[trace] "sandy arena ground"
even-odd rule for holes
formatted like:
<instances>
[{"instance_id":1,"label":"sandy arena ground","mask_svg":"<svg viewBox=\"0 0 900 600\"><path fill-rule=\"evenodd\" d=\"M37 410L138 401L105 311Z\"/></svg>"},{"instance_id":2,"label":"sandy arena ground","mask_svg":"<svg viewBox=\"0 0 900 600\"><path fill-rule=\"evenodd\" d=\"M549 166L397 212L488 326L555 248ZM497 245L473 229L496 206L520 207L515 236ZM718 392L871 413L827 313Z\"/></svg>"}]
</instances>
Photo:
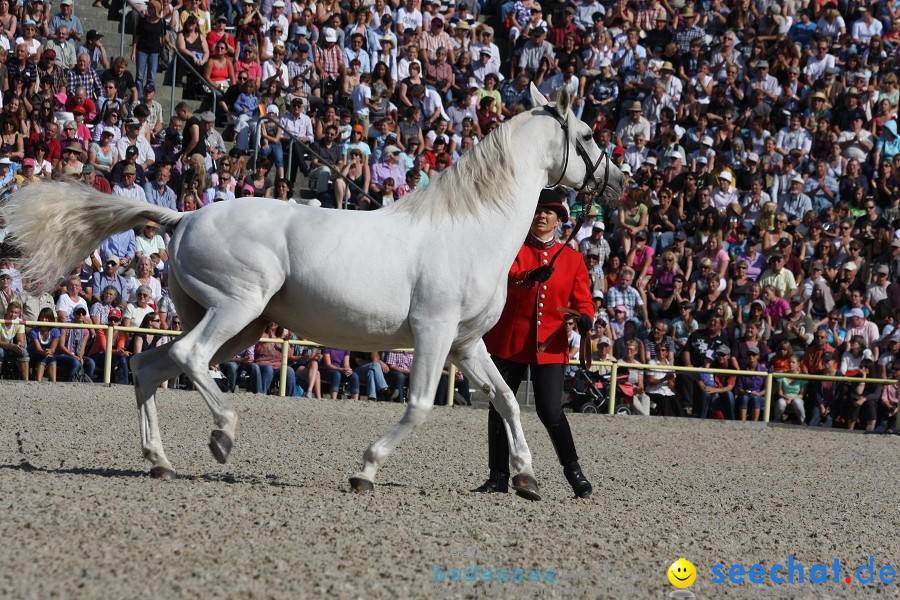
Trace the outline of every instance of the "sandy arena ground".
<instances>
[{"instance_id":1,"label":"sandy arena ground","mask_svg":"<svg viewBox=\"0 0 900 600\"><path fill-rule=\"evenodd\" d=\"M573 415L570 419L595 496L584 502L573 498L535 413L522 415L544 500L535 504L511 495L476 496L468 492L486 477L486 411L468 408L436 408L427 424L395 452L380 472L374 496L350 494L346 478L358 468L364 448L399 418L400 405L233 396L240 419L236 446L228 465L217 465L206 446L212 420L198 393L162 391L160 409L164 443L180 478L169 482L150 480L139 450L136 409L130 387L1 383L0 396L0 598L383 598L492 597L667 598L674 589L664 573L670 563L683 555L699 569L692 591L699 598L753 598L900 597L900 583L861 585L854 570L872 557L876 572L887 563L900 570L897 493L898 438L689 420ZM713 565L785 564L790 555L808 571L818 562L828 565L828 584L713 583ZM476 564L483 578L486 569L536 569L545 582L469 583L463 570ZM835 558L842 564L839 584L831 583Z\"/></svg>"}]
</instances>

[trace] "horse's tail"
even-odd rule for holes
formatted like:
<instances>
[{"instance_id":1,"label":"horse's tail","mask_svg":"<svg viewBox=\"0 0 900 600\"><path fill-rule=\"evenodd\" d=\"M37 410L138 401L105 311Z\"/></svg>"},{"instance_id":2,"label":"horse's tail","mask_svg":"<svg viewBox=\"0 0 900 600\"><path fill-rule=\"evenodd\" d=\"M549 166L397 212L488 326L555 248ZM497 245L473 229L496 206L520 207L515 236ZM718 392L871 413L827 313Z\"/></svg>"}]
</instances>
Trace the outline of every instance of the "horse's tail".
<instances>
[{"instance_id":1,"label":"horse's tail","mask_svg":"<svg viewBox=\"0 0 900 600\"><path fill-rule=\"evenodd\" d=\"M79 183L42 182L27 185L13 194L9 202L0 209L0 215L6 221L12 243L21 251L22 257L19 267L25 277L30 278L35 289L47 289L55 285L60 277L68 273L73 266L92 254L103 241L110 236L153 220L164 226L175 226L185 215L180 213L142 201L109 195Z\"/></svg>"}]
</instances>

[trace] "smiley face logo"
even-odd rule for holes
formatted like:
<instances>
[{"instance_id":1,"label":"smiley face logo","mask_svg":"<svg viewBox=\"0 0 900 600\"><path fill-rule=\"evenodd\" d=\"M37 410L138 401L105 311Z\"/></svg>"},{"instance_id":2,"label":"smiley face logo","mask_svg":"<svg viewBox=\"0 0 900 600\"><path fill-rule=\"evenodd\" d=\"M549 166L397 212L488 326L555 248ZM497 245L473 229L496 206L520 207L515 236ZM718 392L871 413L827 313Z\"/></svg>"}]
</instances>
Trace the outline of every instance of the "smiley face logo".
<instances>
[{"instance_id":1,"label":"smiley face logo","mask_svg":"<svg viewBox=\"0 0 900 600\"><path fill-rule=\"evenodd\" d=\"M692 585L695 581L697 572L695 566L683 557L671 564L667 572L670 583L677 588L686 588Z\"/></svg>"}]
</instances>

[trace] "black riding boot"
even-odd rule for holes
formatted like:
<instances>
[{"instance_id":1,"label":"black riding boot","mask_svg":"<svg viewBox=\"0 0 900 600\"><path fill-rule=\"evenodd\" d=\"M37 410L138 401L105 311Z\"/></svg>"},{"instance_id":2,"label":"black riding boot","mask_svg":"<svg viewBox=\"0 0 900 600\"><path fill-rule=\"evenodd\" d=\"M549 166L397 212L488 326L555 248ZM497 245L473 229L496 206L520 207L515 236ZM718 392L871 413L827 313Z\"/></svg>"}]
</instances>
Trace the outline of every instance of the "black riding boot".
<instances>
[{"instance_id":1,"label":"black riding boot","mask_svg":"<svg viewBox=\"0 0 900 600\"><path fill-rule=\"evenodd\" d=\"M484 484L471 491L475 493L508 493L509 469L508 442L502 419L492 406L489 411L488 430L489 462L490 474Z\"/></svg>"},{"instance_id":2,"label":"black riding boot","mask_svg":"<svg viewBox=\"0 0 900 600\"><path fill-rule=\"evenodd\" d=\"M563 467L565 477L570 484L576 496L580 498L586 498L592 494L592 486L583 473L578 462L578 458L570 428L564 416L560 422L547 427L550 438L557 453L560 463Z\"/></svg>"}]
</instances>

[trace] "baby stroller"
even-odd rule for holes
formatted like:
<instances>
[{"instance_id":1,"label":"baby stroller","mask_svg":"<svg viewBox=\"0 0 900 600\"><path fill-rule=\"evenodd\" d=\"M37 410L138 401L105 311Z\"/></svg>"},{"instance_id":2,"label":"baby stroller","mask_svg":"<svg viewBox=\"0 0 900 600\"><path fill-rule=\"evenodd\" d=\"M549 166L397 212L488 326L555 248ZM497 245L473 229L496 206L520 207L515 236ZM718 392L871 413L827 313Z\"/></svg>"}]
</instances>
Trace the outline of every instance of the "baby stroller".
<instances>
[{"instance_id":1,"label":"baby stroller","mask_svg":"<svg viewBox=\"0 0 900 600\"><path fill-rule=\"evenodd\" d=\"M567 397L562 409L588 414L597 414L605 411L609 399L610 375L597 373L578 366L573 369L564 382L564 391ZM627 374L618 374L615 414L628 415L633 414L632 402L634 391Z\"/></svg>"}]
</instances>

